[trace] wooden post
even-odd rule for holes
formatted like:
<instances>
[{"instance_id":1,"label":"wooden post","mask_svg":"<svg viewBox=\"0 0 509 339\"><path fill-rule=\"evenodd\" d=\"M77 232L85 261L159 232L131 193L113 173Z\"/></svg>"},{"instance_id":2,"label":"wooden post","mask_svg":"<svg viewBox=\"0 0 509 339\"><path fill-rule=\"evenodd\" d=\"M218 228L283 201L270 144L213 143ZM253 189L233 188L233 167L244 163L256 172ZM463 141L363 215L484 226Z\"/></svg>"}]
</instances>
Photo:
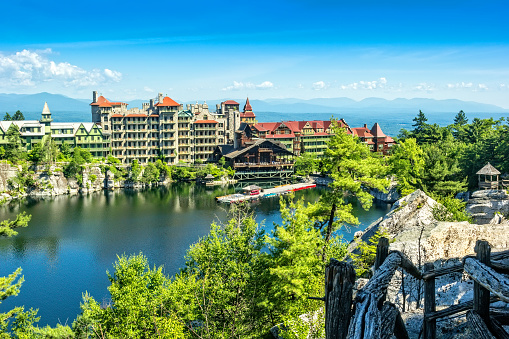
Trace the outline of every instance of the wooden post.
<instances>
[{"instance_id":1,"label":"wooden post","mask_svg":"<svg viewBox=\"0 0 509 339\"><path fill-rule=\"evenodd\" d=\"M424 322L424 339L436 339L436 319L428 320L426 319L426 315L432 312L436 312L435 295L435 277L433 276L424 281ZM426 263L424 266L425 273L429 273L433 271L434 267L433 263Z\"/></svg>"},{"instance_id":2,"label":"wooden post","mask_svg":"<svg viewBox=\"0 0 509 339\"><path fill-rule=\"evenodd\" d=\"M490 322L489 314L490 298L490 291L483 287L478 283L474 281L474 297L473 310L483 319L485 323L489 326ZM480 262L490 267L490 260L491 250L490 246L488 242L484 240L477 240L474 250L476 253L476 259Z\"/></svg>"},{"instance_id":3,"label":"wooden post","mask_svg":"<svg viewBox=\"0 0 509 339\"><path fill-rule=\"evenodd\" d=\"M355 273L354 268L351 264L344 262L340 262L334 259L331 259L325 270L325 327L326 339L344 339L347 337L349 324L351 316L351 311L353 288L355 281Z\"/></svg>"},{"instance_id":4,"label":"wooden post","mask_svg":"<svg viewBox=\"0 0 509 339\"><path fill-rule=\"evenodd\" d=\"M376 251L376 256L375 261L374 268L375 272L383 263L388 255L389 245L389 241L386 237L381 237L379 240Z\"/></svg>"}]
</instances>

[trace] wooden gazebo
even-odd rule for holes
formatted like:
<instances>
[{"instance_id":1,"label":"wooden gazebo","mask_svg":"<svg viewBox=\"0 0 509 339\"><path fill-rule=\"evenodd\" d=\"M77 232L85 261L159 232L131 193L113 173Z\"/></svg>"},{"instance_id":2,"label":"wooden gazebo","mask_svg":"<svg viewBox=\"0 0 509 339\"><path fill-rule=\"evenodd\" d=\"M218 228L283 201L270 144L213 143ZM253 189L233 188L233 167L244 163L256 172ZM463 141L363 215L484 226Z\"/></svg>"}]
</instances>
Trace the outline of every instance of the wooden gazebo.
<instances>
[{"instance_id":1,"label":"wooden gazebo","mask_svg":"<svg viewBox=\"0 0 509 339\"><path fill-rule=\"evenodd\" d=\"M498 189L499 185L499 176L501 173L488 162L485 166L476 173L478 175L479 189ZM493 179L494 175L496 179L494 181ZM483 176L482 178L481 180L481 176Z\"/></svg>"}]
</instances>

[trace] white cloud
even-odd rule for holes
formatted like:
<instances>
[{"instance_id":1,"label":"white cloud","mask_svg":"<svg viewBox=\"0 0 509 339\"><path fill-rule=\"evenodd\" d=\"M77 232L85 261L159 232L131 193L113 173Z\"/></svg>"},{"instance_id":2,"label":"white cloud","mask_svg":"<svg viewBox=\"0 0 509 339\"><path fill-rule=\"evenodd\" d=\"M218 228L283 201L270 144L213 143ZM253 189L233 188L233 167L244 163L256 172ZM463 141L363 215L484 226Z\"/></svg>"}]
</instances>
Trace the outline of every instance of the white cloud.
<instances>
[{"instance_id":1,"label":"white cloud","mask_svg":"<svg viewBox=\"0 0 509 339\"><path fill-rule=\"evenodd\" d=\"M25 50L9 55L0 54L0 81L9 86L35 86L43 82L54 81L60 81L66 86L75 86L79 87L95 85L105 82L118 82L123 78L120 72L108 69L100 70L101 69L86 70L66 62L56 62L48 58L48 55L52 53L51 49L39 51Z\"/></svg>"},{"instance_id":2,"label":"white cloud","mask_svg":"<svg viewBox=\"0 0 509 339\"><path fill-rule=\"evenodd\" d=\"M346 85L342 85L339 87L343 90L356 90L360 89L369 90L373 90L379 88L384 88L387 83L387 79L384 77L382 77L377 80L369 81L362 81L351 83Z\"/></svg>"},{"instance_id":3,"label":"white cloud","mask_svg":"<svg viewBox=\"0 0 509 339\"><path fill-rule=\"evenodd\" d=\"M327 88L327 86L324 81L317 81L319 82L314 82L312 85L313 89L316 90L322 90Z\"/></svg>"},{"instance_id":4,"label":"white cloud","mask_svg":"<svg viewBox=\"0 0 509 339\"><path fill-rule=\"evenodd\" d=\"M462 88L471 88L473 87L473 83L471 82L466 83L464 82L460 82L462 83L451 84L447 84L447 86L449 89Z\"/></svg>"},{"instance_id":5,"label":"white cloud","mask_svg":"<svg viewBox=\"0 0 509 339\"><path fill-rule=\"evenodd\" d=\"M485 84L478 84L477 89L480 90L488 90L488 86Z\"/></svg>"},{"instance_id":6,"label":"white cloud","mask_svg":"<svg viewBox=\"0 0 509 339\"><path fill-rule=\"evenodd\" d=\"M147 86L144 86L144 91L147 92L155 92L153 89Z\"/></svg>"},{"instance_id":7,"label":"white cloud","mask_svg":"<svg viewBox=\"0 0 509 339\"><path fill-rule=\"evenodd\" d=\"M250 82L245 83L241 82L233 81L233 85L222 88L223 91L241 90L246 89L250 89L263 90L275 88L273 83L269 81L265 81L257 85Z\"/></svg>"},{"instance_id":8,"label":"white cloud","mask_svg":"<svg viewBox=\"0 0 509 339\"><path fill-rule=\"evenodd\" d=\"M415 90L429 92L427 93L435 91L436 89L434 84L422 83L421 83L414 87Z\"/></svg>"}]
</instances>

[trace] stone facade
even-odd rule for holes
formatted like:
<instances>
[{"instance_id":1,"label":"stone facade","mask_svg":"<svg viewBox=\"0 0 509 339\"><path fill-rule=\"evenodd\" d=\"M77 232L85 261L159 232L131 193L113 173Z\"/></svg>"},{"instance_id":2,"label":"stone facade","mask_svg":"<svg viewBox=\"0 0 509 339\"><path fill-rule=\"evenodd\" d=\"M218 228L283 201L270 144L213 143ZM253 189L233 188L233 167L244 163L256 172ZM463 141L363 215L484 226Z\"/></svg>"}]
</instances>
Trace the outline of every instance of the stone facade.
<instances>
[{"instance_id":1,"label":"stone facade","mask_svg":"<svg viewBox=\"0 0 509 339\"><path fill-rule=\"evenodd\" d=\"M216 112L210 112L207 104L189 104L185 107L170 98L159 93L157 103L153 99L147 103L143 103L141 108L128 109L127 104L120 102L111 102L102 96L97 96L97 92L93 92L92 113L93 122L101 126L105 135L111 136L111 155L128 164L135 158L141 163L153 162L162 157L166 163L172 164L180 162L208 161L212 159L214 148L219 144L228 144L233 143L235 131L240 125L239 103L229 100L217 105Z\"/></svg>"}]
</instances>

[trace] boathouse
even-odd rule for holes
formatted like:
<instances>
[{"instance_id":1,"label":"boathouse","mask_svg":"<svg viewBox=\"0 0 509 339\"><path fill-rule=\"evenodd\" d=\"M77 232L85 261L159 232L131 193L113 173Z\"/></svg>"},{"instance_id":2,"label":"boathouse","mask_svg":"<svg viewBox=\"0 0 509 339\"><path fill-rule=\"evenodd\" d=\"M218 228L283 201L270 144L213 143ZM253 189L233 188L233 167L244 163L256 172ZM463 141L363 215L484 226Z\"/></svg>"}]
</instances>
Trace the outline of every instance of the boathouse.
<instances>
[{"instance_id":1,"label":"boathouse","mask_svg":"<svg viewBox=\"0 0 509 339\"><path fill-rule=\"evenodd\" d=\"M240 181L244 180L259 179L282 178L290 178L293 174L294 158L294 154L290 151L279 141L267 139L259 139L253 140L250 126L246 123L242 123L240 127L236 132L236 137L234 145L219 145L215 148L214 157L216 161L224 157L227 164L235 170L235 179Z\"/></svg>"}]
</instances>

